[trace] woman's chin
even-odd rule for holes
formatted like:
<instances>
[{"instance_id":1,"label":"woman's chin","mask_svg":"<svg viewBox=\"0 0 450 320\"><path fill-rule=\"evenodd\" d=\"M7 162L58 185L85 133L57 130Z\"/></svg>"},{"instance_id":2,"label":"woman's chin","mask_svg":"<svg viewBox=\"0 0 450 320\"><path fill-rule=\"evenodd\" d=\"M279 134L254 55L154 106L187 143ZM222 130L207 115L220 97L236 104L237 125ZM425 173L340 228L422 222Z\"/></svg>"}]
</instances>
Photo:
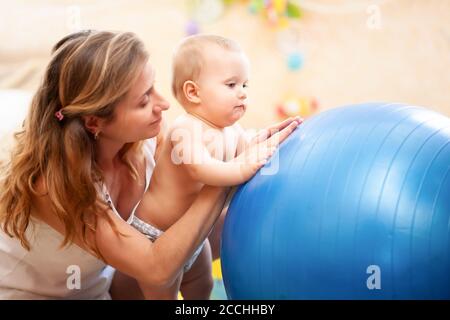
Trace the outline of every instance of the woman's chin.
<instances>
[{"instance_id":1,"label":"woman's chin","mask_svg":"<svg viewBox=\"0 0 450 320\"><path fill-rule=\"evenodd\" d=\"M160 123L158 123L153 125L152 125L147 132L145 140L146 139L152 138L158 135L161 129L161 127Z\"/></svg>"}]
</instances>

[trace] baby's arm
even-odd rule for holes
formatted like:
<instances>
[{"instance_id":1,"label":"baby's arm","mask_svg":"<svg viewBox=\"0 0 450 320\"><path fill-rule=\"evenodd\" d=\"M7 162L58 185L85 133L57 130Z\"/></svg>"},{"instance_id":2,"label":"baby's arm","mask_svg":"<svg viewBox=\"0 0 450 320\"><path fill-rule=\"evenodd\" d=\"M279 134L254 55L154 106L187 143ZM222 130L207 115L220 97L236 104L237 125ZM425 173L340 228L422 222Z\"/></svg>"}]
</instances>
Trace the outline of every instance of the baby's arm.
<instances>
[{"instance_id":1,"label":"baby's arm","mask_svg":"<svg viewBox=\"0 0 450 320\"><path fill-rule=\"evenodd\" d=\"M221 161L212 157L210 153L205 146L201 138L194 136L193 129L189 123L185 123L172 130L171 138L172 146L172 151L171 158L175 163L184 165L191 178L202 183L213 186L231 186L240 184L246 181L255 174L258 169L263 166L267 159L271 156L275 149L275 147L268 145L259 145L249 149L244 153L228 162ZM177 131L177 134L172 134Z\"/></svg>"},{"instance_id":2,"label":"baby's arm","mask_svg":"<svg viewBox=\"0 0 450 320\"><path fill-rule=\"evenodd\" d=\"M246 181L255 174L258 169L264 164L263 160L255 163L241 163L235 159L228 162L224 162L213 158L205 151L205 161L200 164L187 164L186 167L191 177L196 180L205 184L213 186L231 186L240 184Z\"/></svg>"},{"instance_id":3,"label":"baby's arm","mask_svg":"<svg viewBox=\"0 0 450 320\"><path fill-rule=\"evenodd\" d=\"M237 123L233 124L233 128L237 134L237 141L236 156L240 155L240 154L246 150L251 146L252 140L256 135L246 131Z\"/></svg>"},{"instance_id":4,"label":"baby's arm","mask_svg":"<svg viewBox=\"0 0 450 320\"><path fill-rule=\"evenodd\" d=\"M299 124L303 123L303 119L299 117L291 117L279 123L277 123L259 131L254 133L246 131L237 123L233 125L238 137L237 154L238 155L255 145L271 137L277 133L281 131L290 125L294 120Z\"/></svg>"}]
</instances>

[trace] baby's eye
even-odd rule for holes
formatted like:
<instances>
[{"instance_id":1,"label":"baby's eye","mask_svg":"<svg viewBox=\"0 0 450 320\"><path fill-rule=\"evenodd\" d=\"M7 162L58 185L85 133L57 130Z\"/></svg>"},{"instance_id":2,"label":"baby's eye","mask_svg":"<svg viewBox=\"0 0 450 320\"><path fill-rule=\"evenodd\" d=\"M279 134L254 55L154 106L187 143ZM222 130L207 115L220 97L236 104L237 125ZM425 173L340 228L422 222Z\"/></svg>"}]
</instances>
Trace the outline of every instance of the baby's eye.
<instances>
[{"instance_id":1,"label":"baby's eye","mask_svg":"<svg viewBox=\"0 0 450 320\"><path fill-rule=\"evenodd\" d=\"M226 85L230 88L234 88L236 84L234 83L229 83Z\"/></svg>"},{"instance_id":2,"label":"baby's eye","mask_svg":"<svg viewBox=\"0 0 450 320\"><path fill-rule=\"evenodd\" d=\"M244 88L248 88L248 84L246 83L244 83L243 86Z\"/></svg>"}]
</instances>

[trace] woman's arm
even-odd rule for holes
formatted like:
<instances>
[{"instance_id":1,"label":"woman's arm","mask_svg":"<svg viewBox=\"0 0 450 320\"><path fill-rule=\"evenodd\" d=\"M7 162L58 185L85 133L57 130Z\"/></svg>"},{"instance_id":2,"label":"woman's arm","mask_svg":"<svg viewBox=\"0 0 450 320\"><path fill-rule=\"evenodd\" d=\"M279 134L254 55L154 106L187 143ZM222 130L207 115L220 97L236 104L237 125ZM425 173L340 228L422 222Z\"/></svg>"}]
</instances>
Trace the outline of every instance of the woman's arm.
<instances>
[{"instance_id":1,"label":"woman's arm","mask_svg":"<svg viewBox=\"0 0 450 320\"><path fill-rule=\"evenodd\" d=\"M188 211L159 238L153 243L139 232L112 213L110 215L117 227L118 231L126 236L117 234L105 218L99 218L96 234L96 240L98 248L107 263L124 273L140 281L148 283L154 286L165 287L170 286L177 277L184 264L196 249L206 238L220 213L226 197L226 193L223 188L205 186Z\"/></svg>"},{"instance_id":2,"label":"woman's arm","mask_svg":"<svg viewBox=\"0 0 450 320\"><path fill-rule=\"evenodd\" d=\"M96 232L88 231L88 241L95 241L99 251L107 263L123 273L139 281L146 282L154 286L166 287L171 285L186 262L200 244L205 240L223 208L228 189L206 186L201 191L192 205L180 219L168 229L153 243L142 234L119 217L109 209L108 214L113 221L120 234L115 232L106 217L98 216ZM46 223L61 234L65 234L64 225L51 210L52 203L41 178L38 185L38 192L42 195L33 197L33 215ZM75 237L74 243L88 251L79 237Z\"/></svg>"},{"instance_id":3,"label":"woman's arm","mask_svg":"<svg viewBox=\"0 0 450 320\"><path fill-rule=\"evenodd\" d=\"M194 202L184 215L174 224L164 232L164 234L153 243L140 233L112 213L109 214L116 224L118 231L128 236L122 236L115 233L105 218L99 218L96 234L96 241L100 252L107 262L117 269L141 282L146 282L153 286L168 287L175 281L182 267L195 250L207 237L222 209L226 198L225 189L206 185L199 194ZM299 123L290 123L290 124L260 143L272 147L276 147L289 136Z\"/></svg>"}]
</instances>

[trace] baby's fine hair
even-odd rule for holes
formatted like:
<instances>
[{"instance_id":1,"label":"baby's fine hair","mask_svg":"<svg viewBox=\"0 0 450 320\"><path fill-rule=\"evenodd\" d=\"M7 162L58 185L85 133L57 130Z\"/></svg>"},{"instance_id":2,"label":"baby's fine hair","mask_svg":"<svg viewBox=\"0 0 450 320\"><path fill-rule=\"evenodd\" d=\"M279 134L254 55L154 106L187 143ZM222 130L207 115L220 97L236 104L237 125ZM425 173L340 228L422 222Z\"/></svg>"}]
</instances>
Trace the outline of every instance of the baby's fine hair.
<instances>
[{"instance_id":1,"label":"baby's fine hair","mask_svg":"<svg viewBox=\"0 0 450 320\"><path fill-rule=\"evenodd\" d=\"M207 45L217 45L224 49L232 51L242 51L241 47L233 40L221 36L208 34L201 34L199 35L195 35L184 38L176 48L173 56L172 75L172 92L176 99L183 105L186 101L183 92L183 86L185 82L189 80L193 81L197 80L203 64L204 50Z\"/></svg>"}]
</instances>

